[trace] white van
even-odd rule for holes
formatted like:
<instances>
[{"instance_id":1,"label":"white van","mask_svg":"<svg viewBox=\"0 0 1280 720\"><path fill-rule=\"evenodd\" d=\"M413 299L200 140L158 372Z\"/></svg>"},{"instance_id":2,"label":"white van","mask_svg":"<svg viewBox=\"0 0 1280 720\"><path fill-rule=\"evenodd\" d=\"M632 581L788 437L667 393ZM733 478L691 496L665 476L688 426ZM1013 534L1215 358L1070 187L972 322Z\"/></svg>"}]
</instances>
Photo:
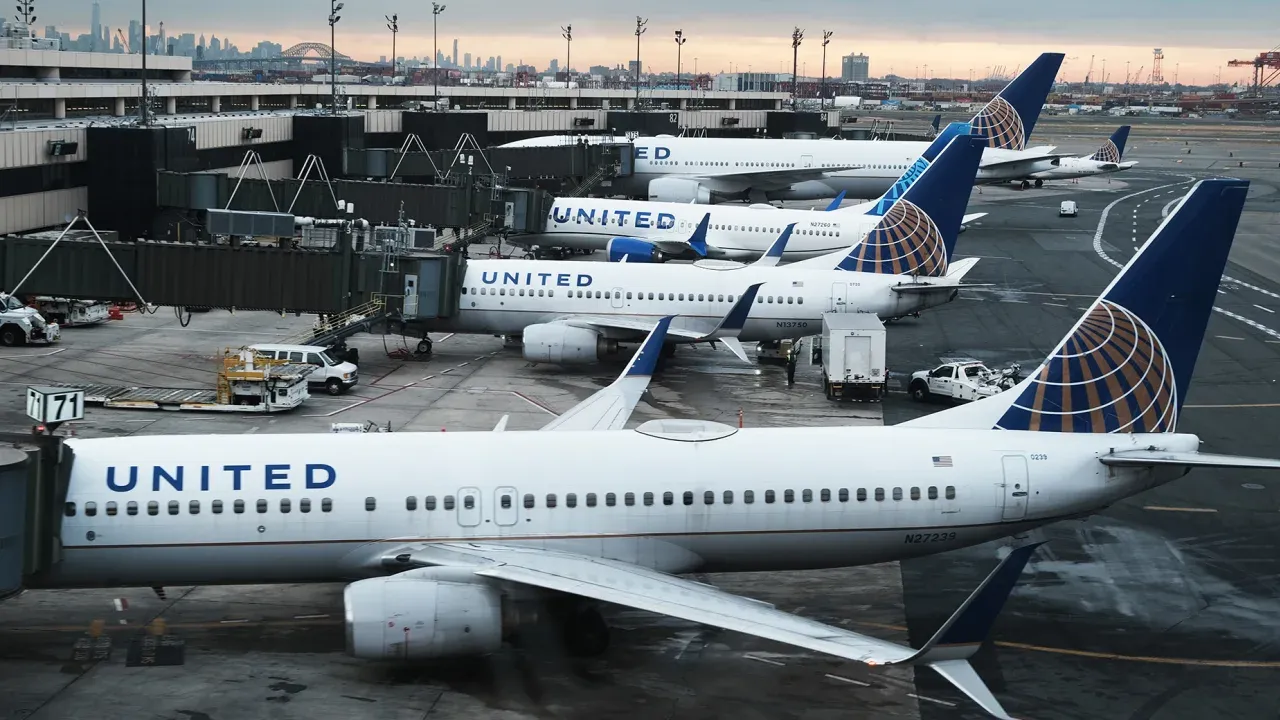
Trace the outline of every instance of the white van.
<instances>
[{"instance_id":1,"label":"white van","mask_svg":"<svg viewBox=\"0 0 1280 720\"><path fill-rule=\"evenodd\" d=\"M270 359L311 364L319 367L308 378L308 384L323 385L330 395L340 395L356 385L358 380L358 367L352 363L339 361L329 355L325 348L318 346L261 344L250 346L255 352Z\"/></svg>"},{"instance_id":2,"label":"white van","mask_svg":"<svg viewBox=\"0 0 1280 720\"><path fill-rule=\"evenodd\" d=\"M1061 217L1076 217L1078 214L1077 202L1068 200L1067 201L1061 201L1059 215Z\"/></svg>"}]
</instances>

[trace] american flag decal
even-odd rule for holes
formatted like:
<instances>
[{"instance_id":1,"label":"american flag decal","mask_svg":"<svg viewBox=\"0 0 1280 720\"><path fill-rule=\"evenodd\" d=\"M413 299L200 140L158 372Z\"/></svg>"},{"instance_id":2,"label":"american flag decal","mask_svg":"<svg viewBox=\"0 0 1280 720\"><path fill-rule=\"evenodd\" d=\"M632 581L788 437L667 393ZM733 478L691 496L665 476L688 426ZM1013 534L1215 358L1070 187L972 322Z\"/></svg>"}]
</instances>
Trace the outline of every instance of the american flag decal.
<instances>
[{"instance_id":1,"label":"american flag decal","mask_svg":"<svg viewBox=\"0 0 1280 720\"><path fill-rule=\"evenodd\" d=\"M947 468L953 467L952 457L948 455L943 456L932 456L932 463L934 467Z\"/></svg>"}]
</instances>

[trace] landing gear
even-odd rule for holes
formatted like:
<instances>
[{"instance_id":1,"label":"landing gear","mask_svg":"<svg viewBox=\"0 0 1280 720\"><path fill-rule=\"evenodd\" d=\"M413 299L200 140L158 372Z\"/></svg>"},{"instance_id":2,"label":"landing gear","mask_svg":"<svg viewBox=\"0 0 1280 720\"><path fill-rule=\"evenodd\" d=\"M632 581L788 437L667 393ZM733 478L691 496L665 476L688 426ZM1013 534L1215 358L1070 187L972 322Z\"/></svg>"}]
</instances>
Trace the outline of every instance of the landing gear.
<instances>
[{"instance_id":1,"label":"landing gear","mask_svg":"<svg viewBox=\"0 0 1280 720\"><path fill-rule=\"evenodd\" d=\"M582 657L599 656L606 652L609 646L610 639L608 626L603 617L596 608L589 606L580 606L571 611L563 620L563 637L566 650L573 656Z\"/></svg>"},{"instance_id":2,"label":"landing gear","mask_svg":"<svg viewBox=\"0 0 1280 720\"><path fill-rule=\"evenodd\" d=\"M1037 188L1042 188L1044 183L1043 179L1036 179L1034 182L1034 187Z\"/></svg>"},{"instance_id":3,"label":"landing gear","mask_svg":"<svg viewBox=\"0 0 1280 720\"><path fill-rule=\"evenodd\" d=\"M1031 185L1029 181L1023 180L1020 185L1020 189L1024 190L1028 189Z\"/></svg>"}]
</instances>

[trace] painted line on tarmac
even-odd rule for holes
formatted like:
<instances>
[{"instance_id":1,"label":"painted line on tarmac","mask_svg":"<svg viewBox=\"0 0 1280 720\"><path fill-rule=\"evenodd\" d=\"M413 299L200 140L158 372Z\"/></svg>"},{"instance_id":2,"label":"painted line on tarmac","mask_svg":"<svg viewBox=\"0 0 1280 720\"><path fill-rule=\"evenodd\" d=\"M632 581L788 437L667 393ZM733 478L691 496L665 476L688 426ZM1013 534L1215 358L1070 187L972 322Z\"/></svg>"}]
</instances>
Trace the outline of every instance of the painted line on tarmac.
<instances>
[{"instance_id":1,"label":"painted line on tarmac","mask_svg":"<svg viewBox=\"0 0 1280 720\"><path fill-rule=\"evenodd\" d=\"M908 697L913 697L917 699L926 701L952 708L956 707L957 704L933 698L927 696L919 695L915 693L907 693Z\"/></svg>"},{"instance_id":2,"label":"painted line on tarmac","mask_svg":"<svg viewBox=\"0 0 1280 720\"><path fill-rule=\"evenodd\" d=\"M764 658L749 654L747 654L742 657L760 662L782 667L785 666L785 663L780 662Z\"/></svg>"},{"instance_id":3,"label":"painted line on tarmac","mask_svg":"<svg viewBox=\"0 0 1280 720\"><path fill-rule=\"evenodd\" d=\"M1144 506L1143 509L1149 511L1180 512L1203 513L1217 513L1218 509L1208 508L1176 507L1162 506Z\"/></svg>"},{"instance_id":4,"label":"painted line on tarmac","mask_svg":"<svg viewBox=\"0 0 1280 720\"><path fill-rule=\"evenodd\" d=\"M823 675L830 679L863 687L871 687L872 684L837 675L827 673Z\"/></svg>"},{"instance_id":5,"label":"painted line on tarmac","mask_svg":"<svg viewBox=\"0 0 1280 720\"><path fill-rule=\"evenodd\" d=\"M1239 404L1205 404L1191 405L1193 404L1183 405L1184 409L1220 409L1243 408L1273 408L1280 407L1280 403L1241 403Z\"/></svg>"},{"instance_id":6,"label":"painted line on tarmac","mask_svg":"<svg viewBox=\"0 0 1280 720\"><path fill-rule=\"evenodd\" d=\"M1123 269L1125 265L1111 258L1102 247L1103 238L1106 222L1111 211L1115 206L1124 201L1156 190L1184 185L1196 179L1192 178L1181 182L1162 186L1158 186L1120 197L1105 207L1098 223L1093 242L1094 251L1102 259L1115 267ZM1280 332L1233 312L1214 306L1213 310L1246 324L1276 339L1280 339ZM1223 274L1222 280L1266 294L1280 297L1280 295L1230 277ZM1219 288L1219 294L1227 294Z\"/></svg>"}]
</instances>

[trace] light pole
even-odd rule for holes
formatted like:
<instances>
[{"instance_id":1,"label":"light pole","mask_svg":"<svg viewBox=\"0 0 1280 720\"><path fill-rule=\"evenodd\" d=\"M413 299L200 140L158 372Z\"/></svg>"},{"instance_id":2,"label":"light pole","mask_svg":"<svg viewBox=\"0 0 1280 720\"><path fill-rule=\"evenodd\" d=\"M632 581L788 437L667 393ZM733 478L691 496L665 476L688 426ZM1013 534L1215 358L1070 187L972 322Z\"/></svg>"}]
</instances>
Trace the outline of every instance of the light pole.
<instances>
[{"instance_id":1,"label":"light pole","mask_svg":"<svg viewBox=\"0 0 1280 720\"><path fill-rule=\"evenodd\" d=\"M565 67L566 79L566 89L570 88L571 53L572 31L572 25L562 26L562 36L566 41L566 63Z\"/></svg>"},{"instance_id":2,"label":"light pole","mask_svg":"<svg viewBox=\"0 0 1280 720\"><path fill-rule=\"evenodd\" d=\"M331 73L330 78L332 98L331 101L331 112L334 116L338 114L338 110L336 86L336 32L335 27L341 18L337 13L344 7L343 3L331 0L331 12L328 20L331 30L331 43L330 47L331 63Z\"/></svg>"},{"instance_id":3,"label":"light pole","mask_svg":"<svg viewBox=\"0 0 1280 720\"><path fill-rule=\"evenodd\" d=\"M674 34L675 34L674 40L677 45L677 90L679 90L681 86L680 80L681 76L681 56L682 48L687 40L681 29L677 29Z\"/></svg>"},{"instance_id":4,"label":"light pole","mask_svg":"<svg viewBox=\"0 0 1280 720\"><path fill-rule=\"evenodd\" d=\"M435 109L439 110L438 83L438 61L439 57L438 48L438 17L445 9L445 5L434 2L432 3L433 25L433 55L432 59L433 77L433 96Z\"/></svg>"},{"instance_id":5,"label":"light pole","mask_svg":"<svg viewBox=\"0 0 1280 720\"><path fill-rule=\"evenodd\" d=\"M641 68L640 55L640 39L642 34L646 31L647 19L643 19L637 15L635 33L637 45L636 72L635 80L636 108L638 110L640 91L640 72Z\"/></svg>"},{"instance_id":6,"label":"light pole","mask_svg":"<svg viewBox=\"0 0 1280 720\"><path fill-rule=\"evenodd\" d=\"M147 99L147 47L148 43L146 19L146 0L142 0L142 25L141 29L142 39L142 46L141 50L142 56L142 80L140 104L140 116L142 126L146 127L149 123L149 119ZM26 5L30 6L29 0ZM32 20L35 19L33 15Z\"/></svg>"},{"instance_id":7,"label":"light pole","mask_svg":"<svg viewBox=\"0 0 1280 720\"><path fill-rule=\"evenodd\" d=\"M16 8L20 14L14 17L28 26L28 30L31 30L31 25L36 22L37 18L34 14L34 0L18 0Z\"/></svg>"},{"instance_id":8,"label":"light pole","mask_svg":"<svg viewBox=\"0 0 1280 720\"><path fill-rule=\"evenodd\" d=\"M387 21L387 28L391 31L393 36L392 59L392 80L394 84L396 74L397 59L396 52L396 36L398 32L398 14L394 14L390 16L385 16Z\"/></svg>"},{"instance_id":9,"label":"light pole","mask_svg":"<svg viewBox=\"0 0 1280 720\"><path fill-rule=\"evenodd\" d=\"M793 111L795 108L798 95L798 79L797 75L798 65L798 49L803 39L804 31L796 26L793 31L792 37L793 57L793 83L792 87L793 105Z\"/></svg>"},{"instance_id":10,"label":"light pole","mask_svg":"<svg viewBox=\"0 0 1280 720\"><path fill-rule=\"evenodd\" d=\"M823 51L822 58L822 76L820 94L820 109L825 108L825 82L826 78L825 67L827 49L830 39L833 35L833 31L827 31L823 30L823 36L822 47Z\"/></svg>"}]
</instances>

